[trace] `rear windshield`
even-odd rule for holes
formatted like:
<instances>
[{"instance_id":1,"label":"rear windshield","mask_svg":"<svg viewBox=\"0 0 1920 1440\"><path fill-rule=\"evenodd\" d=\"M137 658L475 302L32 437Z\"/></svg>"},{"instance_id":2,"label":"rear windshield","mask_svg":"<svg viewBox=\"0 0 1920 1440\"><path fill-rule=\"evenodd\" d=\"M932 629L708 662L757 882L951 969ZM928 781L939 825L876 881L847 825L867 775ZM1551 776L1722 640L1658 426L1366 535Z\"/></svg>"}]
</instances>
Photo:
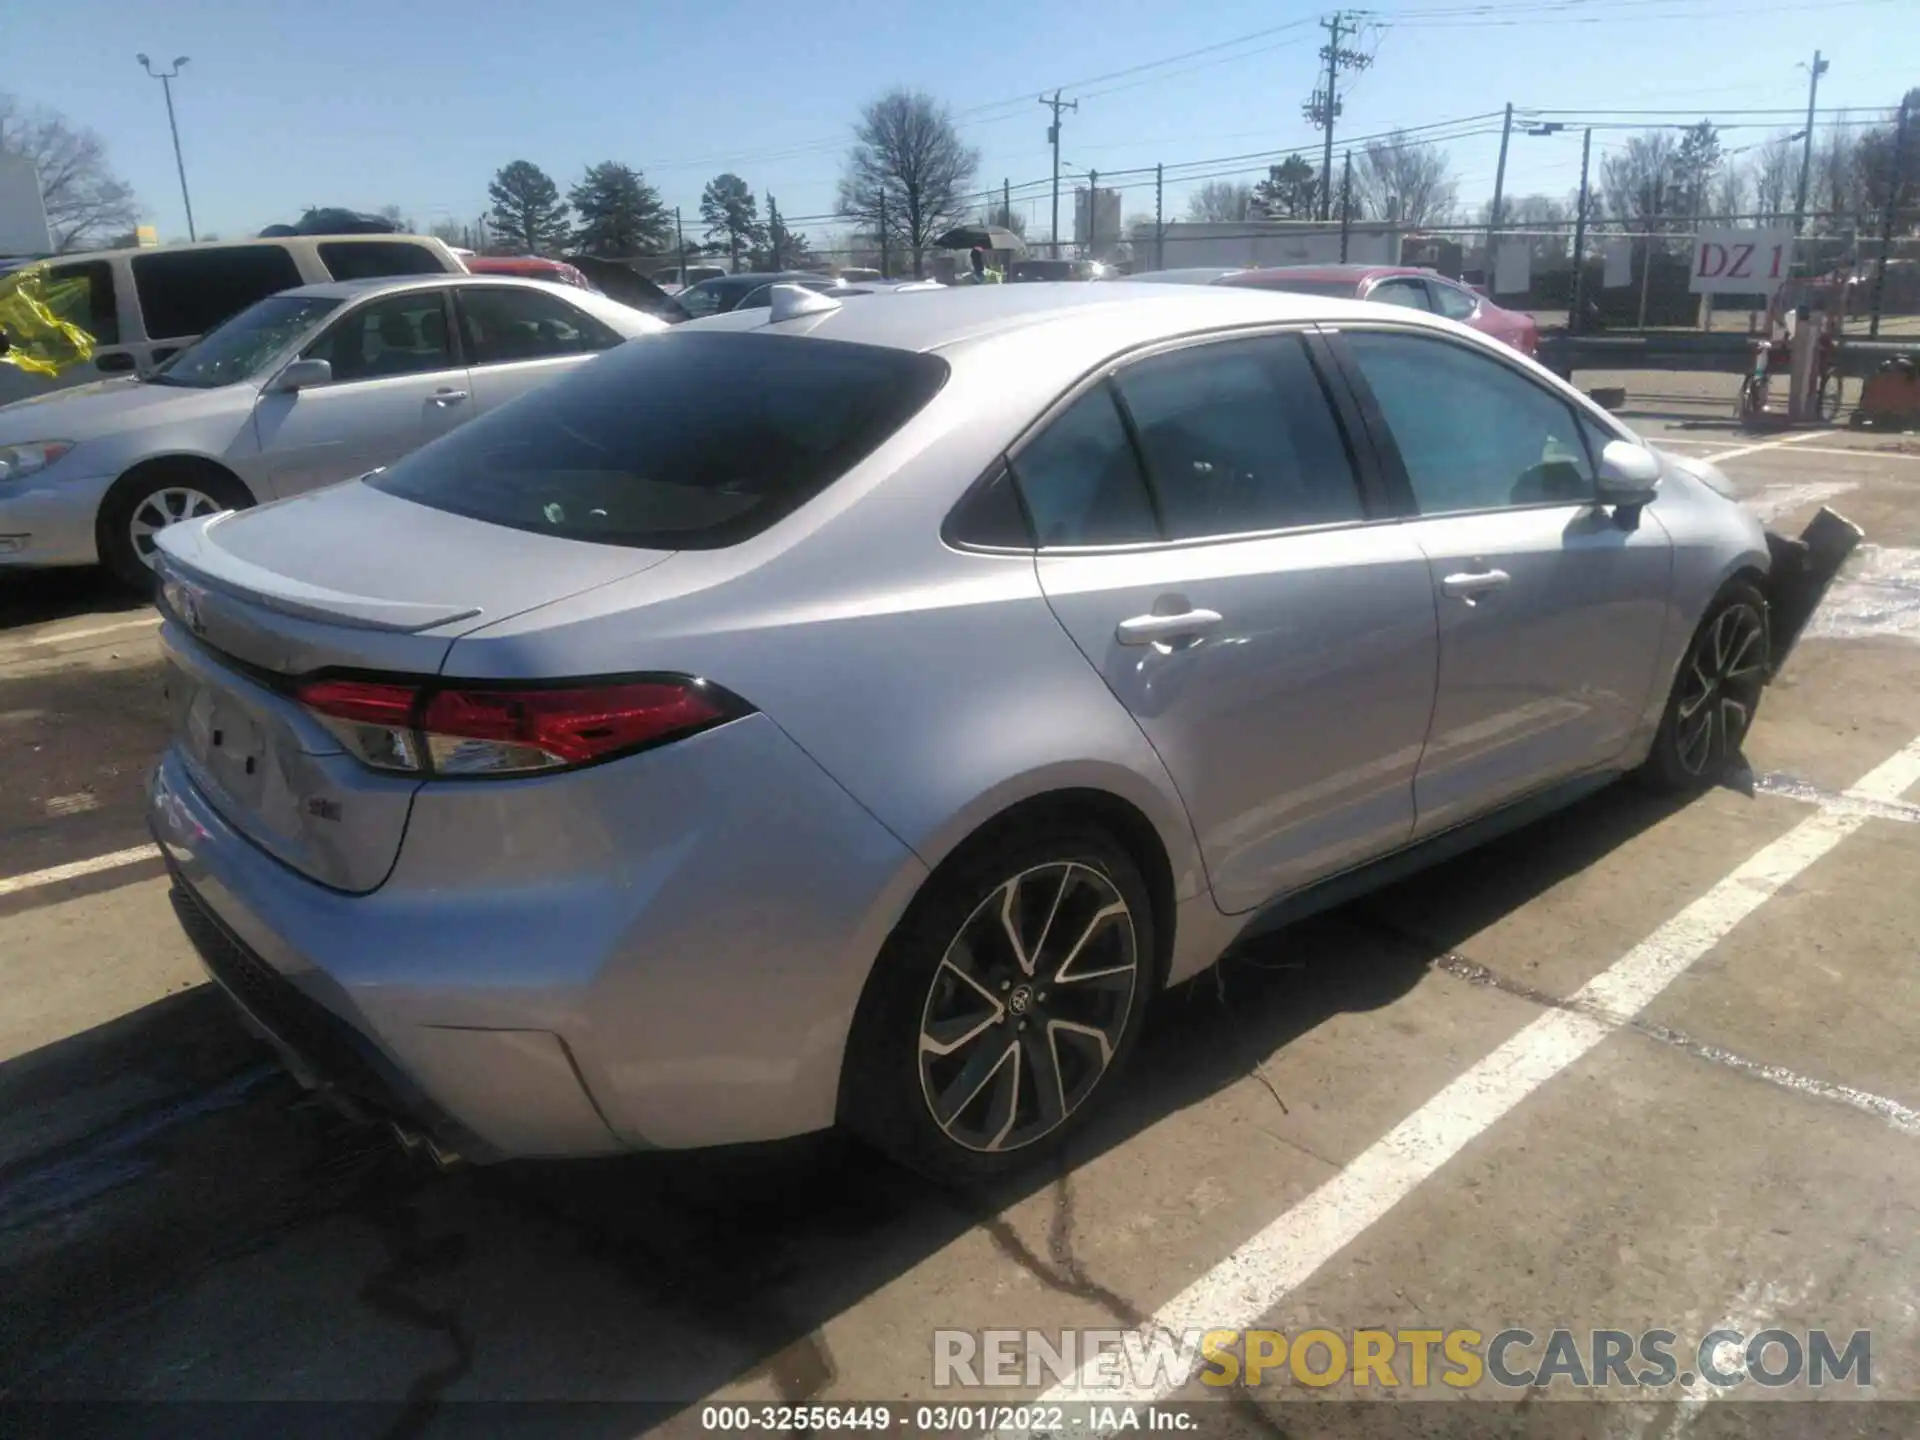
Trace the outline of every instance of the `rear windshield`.
<instances>
[{"instance_id":1,"label":"rear windshield","mask_svg":"<svg viewBox=\"0 0 1920 1440\"><path fill-rule=\"evenodd\" d=\"M571 539L657 549L719 548L751 537L835 481L898 429L936 394L949 372L944 360L920 353L800 337L679 331L631 340L571 376L478 417L366 481L384 492L473 519Z\"/></svg>"}]
</instances>

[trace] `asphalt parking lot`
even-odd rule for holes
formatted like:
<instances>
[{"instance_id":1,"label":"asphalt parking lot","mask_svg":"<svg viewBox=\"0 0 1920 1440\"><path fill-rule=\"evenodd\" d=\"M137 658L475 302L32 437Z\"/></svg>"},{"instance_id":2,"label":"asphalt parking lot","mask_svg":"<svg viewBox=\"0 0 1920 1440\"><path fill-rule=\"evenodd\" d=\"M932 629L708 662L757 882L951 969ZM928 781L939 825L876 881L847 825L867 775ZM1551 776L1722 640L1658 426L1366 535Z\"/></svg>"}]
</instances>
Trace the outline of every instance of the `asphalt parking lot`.
<instances>
[{"instance_id":1,"label":"asphalt parking lot","mask_svg":"<svg viewBox=\"0 0 1920 1440\"><path fill-rule=\"evenodd\" d=\"M1417 1393L1525 1403L1497 1411L1421 1406L1417 1433L1537 1433L1626 1436L1817 1433L1786 1407L1823 1403L1818 1434L1913 1434L1920 1407L1830 1401L1920 1402L1920 891L1920 440L1836 431L1753 438L1732 430L1714 386L1669 376L1627 377L1635 425L1676 450L1716 459L1772 524L1794 531L1824 502L1863 526L1869 538L1768 699L1747 748L1752 782L1677 806L1619 787L1481 851L1269 940L1164 1000L1124 1096L1062 1170L971 1198L945 1194L831 1137L753 1152L437 1172L311 1103L227 1017L175 924L139 812L142 777L163 742L153 616L88 576L0 579L0 1294L0 1396L8 1400L362 1401L314 1434L455 1434L465 1400L656 1402L670 1432L700 1430L704 1402L886 1403L1088 1395L1087 1376L962 1395L936 1388L934 1329L1282 1330L1675 1331L1681 1353L1710 1330L1871 1333L1871 1385L1680 1387L1594 1409L1570 1377ZM1212 1429L1259 1434L1413 1433L1409 1410L1299 1408L1311 1401L1415 1392L1335 1385L1148 1386L1137 1399L1205 1397ZM206 1411L90 1413L99 1434L209 1433ZM629 1435L639 1410L549 1413L543 1434ZM293 1434L292 1412L268 1412L257 1433Z\"/></svg>"}]
</instances>

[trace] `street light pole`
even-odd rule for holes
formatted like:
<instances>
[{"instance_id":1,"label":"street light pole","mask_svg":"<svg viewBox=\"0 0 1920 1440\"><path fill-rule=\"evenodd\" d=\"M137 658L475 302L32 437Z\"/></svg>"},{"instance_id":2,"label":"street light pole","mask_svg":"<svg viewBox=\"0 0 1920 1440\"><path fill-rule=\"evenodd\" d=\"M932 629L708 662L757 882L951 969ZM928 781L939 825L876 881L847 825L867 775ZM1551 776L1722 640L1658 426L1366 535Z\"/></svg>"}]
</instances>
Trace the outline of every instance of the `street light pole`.
<instances>
[{"instance_id":1,"label":"street light pole","mask_svg":"<svg viewBox=\"0 0 1920 1440\"><path fill-rule=\"evenodd\" d=\"M1807 116L1801 171L1797 191L1794 230L1796 236L1800 235L1804 222L1809 184L1818 84L1820 78L1830 66L1817 49L1811 68Z\"/></svg>"},{"instance_id":2,"label":"street light pole","mask_svg":"<svg viewBox=\"0 0 1920 1440\"><path fill-rule=\"evenodd\" d=\"M188 227L190 240L197 240L184 166L170 84L172 78L177 78L181 67L189 62L189 57L181 56L174 59L170 70L156 72L145 53L135 57L149 76L160 80L162 84Z\"/></svg>"}]
</instances>

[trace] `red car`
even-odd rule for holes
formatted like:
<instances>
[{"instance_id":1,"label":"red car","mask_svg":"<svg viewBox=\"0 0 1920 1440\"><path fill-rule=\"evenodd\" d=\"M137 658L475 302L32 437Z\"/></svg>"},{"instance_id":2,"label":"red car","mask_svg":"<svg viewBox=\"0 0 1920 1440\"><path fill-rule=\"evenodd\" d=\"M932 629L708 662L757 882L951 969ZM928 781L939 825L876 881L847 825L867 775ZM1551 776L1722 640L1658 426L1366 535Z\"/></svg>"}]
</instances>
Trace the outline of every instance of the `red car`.
<instances>
[{"instance_id":1,"label":"red car","mask_svg":"<svg viewBox=\"0 0 1920 1440\"><path fill-rule=\"evenodd\" d=\"M508 275L570 285L584 289L594 288L580 270L571 264L535 256L476 256L465 257L464 263L470 273Z\"/></svg>"},{"instance_id":2,"label":"red car","mask_svg":"<svg viewBox=\"0 0 1920 1440\"><path fill-rule=\"evenodd\" d=\"M1348 264L1292 266L1242 270L1223 275L1211 283L1348 298L1368 299L1436 313L1460 321L1532 357L1538 356L1538 327L1531 315L1502 308L1478 292L1433 271L1409 267Z\"/></svg>"}]
</instances>

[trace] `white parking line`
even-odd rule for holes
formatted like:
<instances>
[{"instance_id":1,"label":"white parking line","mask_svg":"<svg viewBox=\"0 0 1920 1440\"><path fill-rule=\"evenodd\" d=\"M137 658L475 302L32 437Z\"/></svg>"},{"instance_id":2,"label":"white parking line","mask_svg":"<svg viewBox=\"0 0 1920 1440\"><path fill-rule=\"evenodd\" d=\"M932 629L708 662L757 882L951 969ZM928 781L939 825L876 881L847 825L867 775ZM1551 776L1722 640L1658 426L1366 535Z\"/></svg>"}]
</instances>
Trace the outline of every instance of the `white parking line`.
<instances>
[{"instance_id":1,"label":"white parking line","mask_svg":"<svg viewBox=\"0 0 1920 1440\"><path fill-rule=\"evenodd\" d=\"M1796 439L1797 453L1871 460L1887 459L1920 461L1920 453L1852 448L1827 447L1800 445ZM1651 437L1652 443L1657 446L1677 445L1711 447L1722 443L1719 439L1699 439L1669 435Z\"/></svg>"},{"instance_id":2,"label":"white parking line","mask_svg":"<svg viewBox=\"0 0 1920 1440\"><path fill-rule=\"evenodd\" d=\"M1572 998L1583 1009L1550 1010L1475 1064L1335 1175L1171 1300L1141 1329L1141 1344L1156 1336L1253 1325L1468 1145L1548 1081L1589 1053L1784 887L1869 821L1864 815L1822 810L1766 846L1586 985ZM1171 1392L1152 1383L1114 1387L1100 1383L1097 1356L1070 1381L1045 1393L1040 1403L1150 1403ZM1920 780L1920 737L1851 786L1851 793L1870 799L1897 800Z\"/></svg>"},{"instance_id":3,"label":"white parking line","mask_svg":"<svg viewBox=\"0 0 1920 1440\"><path fill-rule=\"evenodd\" d=\"M1709 454L1700 458L1710 463L1716 463L1791 445L1795 445L1831 436L1839 432L1828 430L1792 436Z\"/></svg>"},{"instance_id":4,"label":"white parking line","mask_svg":"<svg viewBox=\"0 0 1920 1440\"><path fill-rule=\"evenodd\" d=\"M146 844L25 874L0 878L0 897L60 883L121 867L157 857L159 852L155 845Z\"/></svg>"},{"instance_id":5,"label":"white parking line","mask_svg":"<svg viewBox=\"0 0 1920 1440\"><path fill-rule=\"evenodd\" d=\"M129 630L150 628L161 623L161 617L157 614L149 614L139 618L81 629L37 636L19 643L28 646L41 646L82 640Z\"/></svg>"}]
</instances>

